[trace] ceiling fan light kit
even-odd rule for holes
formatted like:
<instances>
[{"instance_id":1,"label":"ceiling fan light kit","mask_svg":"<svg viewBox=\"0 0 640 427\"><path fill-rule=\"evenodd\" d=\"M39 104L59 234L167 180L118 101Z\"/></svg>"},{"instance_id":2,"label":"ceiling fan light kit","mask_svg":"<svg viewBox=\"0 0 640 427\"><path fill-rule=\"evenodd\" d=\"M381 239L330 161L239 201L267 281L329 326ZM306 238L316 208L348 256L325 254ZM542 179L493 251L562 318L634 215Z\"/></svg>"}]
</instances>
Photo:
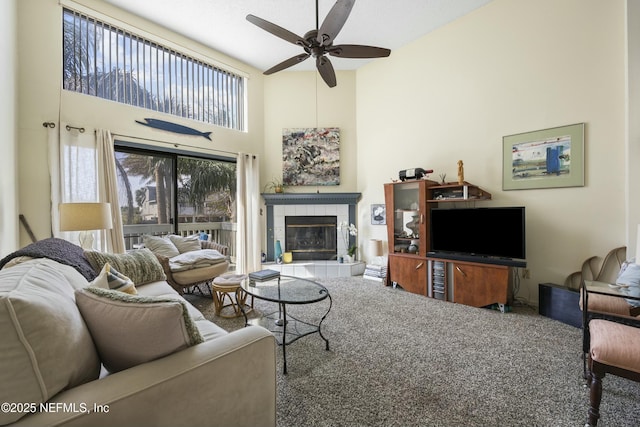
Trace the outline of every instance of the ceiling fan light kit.
<instances>
[{"instance_id":1,"label":"ceiling fan light kit","mask_svg":"<svg viewBox=\"0 0 640 427\"><path fill-rule=\"evenodd\" d=\"M353 7L355 0L338 0L326 16L321 26L317 26L319 22L318 13L318 0L316 0L316 29L308 31L303 38L277 25L256 16L250 14L245 18L250 22L268 32L284 40L302 47L305 52L288 59L266 70L263 74L268 75L285 69L295 65L313 56L316 60L316 67L324 82L330 87L335 87L337 83L334 68L326 54L343 58L356 58L363 59L385 57L389 56L391 50L384 48L362 45L333 45L333 41L344 25Z\"/></svg>"}]
</instances>

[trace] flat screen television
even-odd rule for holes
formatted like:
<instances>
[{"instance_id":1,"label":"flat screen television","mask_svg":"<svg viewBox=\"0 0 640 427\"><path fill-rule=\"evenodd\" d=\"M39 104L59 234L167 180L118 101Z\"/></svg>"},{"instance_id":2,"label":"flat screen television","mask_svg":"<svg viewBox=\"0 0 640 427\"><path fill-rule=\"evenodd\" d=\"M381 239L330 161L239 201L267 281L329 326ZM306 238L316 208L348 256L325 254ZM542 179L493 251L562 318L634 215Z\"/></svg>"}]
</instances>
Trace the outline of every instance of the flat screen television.
<instances>
[{"instance_id":1,"label":"flat screen television","mask_svg":"<svg viewBox=\"0 0 640 427\"><path fill-rule=\"evenodd\" d=\"M492 207L490 208L432 208L431 213L430 236L430 248L433 253L442 255L451 254L479 257L490 257L503 259L522 260L526 259L525 246L525 207Z\"/></svg>"}]
</instances>

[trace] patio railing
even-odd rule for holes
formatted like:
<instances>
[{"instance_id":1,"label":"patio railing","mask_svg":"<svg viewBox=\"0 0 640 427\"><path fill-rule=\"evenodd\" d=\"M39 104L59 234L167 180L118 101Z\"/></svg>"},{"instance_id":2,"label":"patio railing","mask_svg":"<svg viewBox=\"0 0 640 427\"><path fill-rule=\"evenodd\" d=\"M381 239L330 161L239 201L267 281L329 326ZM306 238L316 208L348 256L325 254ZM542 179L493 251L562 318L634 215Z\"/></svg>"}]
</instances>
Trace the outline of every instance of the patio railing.
<instances>
[{"instance_id":1,"label":"patio railing","mask_svg":"<svg viewBox=\"0 0 640 427\"><path fill-rule=\"evenodd\" d=\"M199 233L204 232L210 235L210 240L228 247L228 254L234 264L236 256L236 238L237 224L229 222L209 222L207 223L180 223L178 234L182 236L186 236ZM138 224L134 225L123 225L126 250L137 249L143 242L143 235L163 236L172 233L172 225L147 224Z\"/></svg>"}]
</instances>

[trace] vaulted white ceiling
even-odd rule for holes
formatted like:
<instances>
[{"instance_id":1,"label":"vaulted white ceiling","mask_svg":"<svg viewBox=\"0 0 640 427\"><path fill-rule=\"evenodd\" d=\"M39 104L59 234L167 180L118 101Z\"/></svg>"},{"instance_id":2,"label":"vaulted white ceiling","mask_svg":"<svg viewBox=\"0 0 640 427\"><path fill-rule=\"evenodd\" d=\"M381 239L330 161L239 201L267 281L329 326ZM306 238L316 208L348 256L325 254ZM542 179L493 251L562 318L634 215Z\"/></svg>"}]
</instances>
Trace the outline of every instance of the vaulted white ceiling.
<instances>
[{"instance_id":1,"label":"vaulted white ceiling","mask_svg":"<svg viewBox=\"0 0 640 427\"><path fill-rule=\"evenodd\" d=\"M301 53L301 48L272 35L245 20L247 14L253 14L301 36L316 26L315 0L104 0L109 3L163 26L263 71L284 60ZM333 44L362 44L387 48L394 50L490 2L492 0L357 0L346 23ZM355 69L371 60L330 57L336 70ZM318 0L320 25L336 0ZM315 70L315 61L307 60L288 70Z\"/></svg>"}]
</instances>

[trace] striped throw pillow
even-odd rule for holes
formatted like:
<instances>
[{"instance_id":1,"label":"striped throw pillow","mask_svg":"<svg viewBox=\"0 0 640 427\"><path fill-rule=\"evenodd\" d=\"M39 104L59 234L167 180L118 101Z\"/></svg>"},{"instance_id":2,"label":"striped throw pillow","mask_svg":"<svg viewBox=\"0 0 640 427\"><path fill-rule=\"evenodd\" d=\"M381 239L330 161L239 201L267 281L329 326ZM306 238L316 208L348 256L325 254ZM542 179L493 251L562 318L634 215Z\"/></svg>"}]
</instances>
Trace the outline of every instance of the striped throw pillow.
<instances>
[{"instance_id":1,"label":"striped throw pillow","mask_svg":"<svg viewBox=\"0 0 640 427\"><path fill-rule=\"evenodd\" d=\"M89 284L92 286L105 289L109 289L126 293L136 295L137 291L133 282L130 278L121 273L116 270L108 263L105 263L98 276Z\"/></svg>"}]
</instances>

